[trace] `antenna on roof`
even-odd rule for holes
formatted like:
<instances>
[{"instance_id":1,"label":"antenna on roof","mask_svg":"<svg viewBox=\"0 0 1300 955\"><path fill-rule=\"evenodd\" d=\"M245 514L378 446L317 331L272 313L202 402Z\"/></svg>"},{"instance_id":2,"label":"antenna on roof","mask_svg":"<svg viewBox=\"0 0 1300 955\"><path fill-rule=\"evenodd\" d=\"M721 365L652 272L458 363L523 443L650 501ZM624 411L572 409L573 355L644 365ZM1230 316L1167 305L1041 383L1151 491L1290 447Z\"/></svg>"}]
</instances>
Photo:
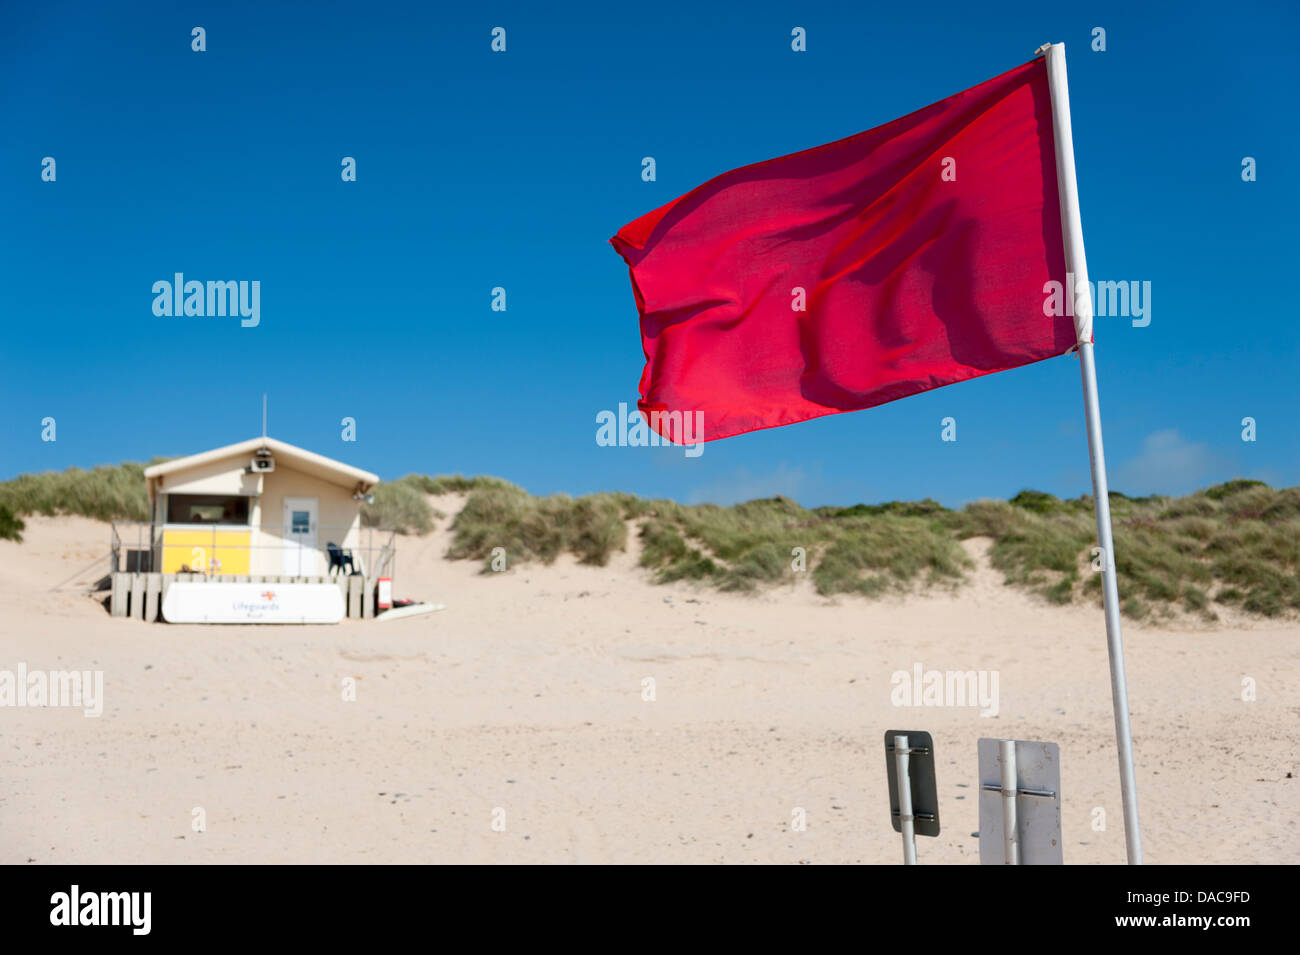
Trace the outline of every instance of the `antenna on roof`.
<instances>
[{"instance_id":1,"label":"antenna on roof","mask_svg":"<svg viewBox=\"0 0 1300 955\"><path fill-rule=\"evenodd\" d=\"M266 440L267 434L267 396L265 392L262 397L262 438Z\"/></svg>"}]
</instances>

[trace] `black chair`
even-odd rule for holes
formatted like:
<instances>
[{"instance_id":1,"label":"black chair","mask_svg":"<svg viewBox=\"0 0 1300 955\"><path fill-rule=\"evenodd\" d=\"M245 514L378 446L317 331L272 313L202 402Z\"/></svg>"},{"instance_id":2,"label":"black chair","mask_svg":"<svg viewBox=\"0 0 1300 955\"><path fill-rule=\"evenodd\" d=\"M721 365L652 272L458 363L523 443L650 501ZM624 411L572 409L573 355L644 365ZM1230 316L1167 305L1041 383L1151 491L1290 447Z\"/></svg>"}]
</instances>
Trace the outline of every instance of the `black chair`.
<instances>
[{"instance_id":1,"label":"black chair","mask_svg":"<svg viewBox=\"0 0 1300 955\"><path fill-rule=\"evenodd\" d=\"M329 558L328 574L332 576L335 569L343 571L349 576L357 572L355 566L353 556L349 550L343 550L336 543L330 542L326 544Z\"/></svg>"}]
</instances>

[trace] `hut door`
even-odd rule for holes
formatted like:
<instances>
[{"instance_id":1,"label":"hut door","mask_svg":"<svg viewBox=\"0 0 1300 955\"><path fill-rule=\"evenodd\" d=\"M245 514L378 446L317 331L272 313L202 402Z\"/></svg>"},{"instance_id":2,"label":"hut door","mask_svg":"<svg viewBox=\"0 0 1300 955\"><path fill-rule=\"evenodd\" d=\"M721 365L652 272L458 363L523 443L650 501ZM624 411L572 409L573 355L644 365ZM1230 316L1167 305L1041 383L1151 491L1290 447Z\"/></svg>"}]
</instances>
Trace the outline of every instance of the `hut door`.
<instances>
[{"instance_id":1,"label":"hut door","mask_svg":"<svg viewBox=\"0 0 1300 955\"><path fill-rule=\"evenodd\" d=\"M316 498L304 498L286 497L284 501L284 535L283 574L295 576L313 576L318 573L317 558L317 515L318 503Z\"/></svg>"}]
</instances>

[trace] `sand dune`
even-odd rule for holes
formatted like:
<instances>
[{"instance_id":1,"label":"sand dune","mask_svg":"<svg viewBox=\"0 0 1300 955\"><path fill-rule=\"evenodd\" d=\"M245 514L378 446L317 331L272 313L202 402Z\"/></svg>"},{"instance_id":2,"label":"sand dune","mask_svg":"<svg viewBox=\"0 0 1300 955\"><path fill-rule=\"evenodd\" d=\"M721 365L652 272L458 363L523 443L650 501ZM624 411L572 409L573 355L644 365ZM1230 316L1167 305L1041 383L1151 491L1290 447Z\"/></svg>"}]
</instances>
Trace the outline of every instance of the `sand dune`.
<instances>
[{"instance_id":1,"label":"sand dune","mask_svg":"<svg viewBox=\"0 0 1300 955\"><path fill-rule=\"evenodd\" d=\"M22 544L0 542L0 668L103 670L106 706L97 720L70 709L0 708L0 860L9 863L545 862L899 863L899 841L889 825L882 734L888 728L928 729L935 737L943 834L918 841L921 863L977 863L976 740L983 735L1050 740L1061 744L1065 861L1119 864L1124 854L1103 622L1098 609L1050 606L1000 584L978 541L967 542L980 565L971 582L954 591L876 601L819 598L807 585L751 597L649 583L630 551L602 569L561 561L484 576L474 563L445 561L447 518L432 535L399 541L396 593L448 604L443 612L384 624L351 620L334 627L172 626L114 618L84 594L47 590L108 549L108 525L85 519L32 517ZM1300 625L1230 619L1212 629L1125 626L1145 849L1148 863L1300 862L1300 798L1294 776L1300 725ZM890 676L917 663L928 669L997 670L1000 713L982 718L975 708L893 707ZM1243 677L1256 680L1257 701L1241 701ZM790 830L795 807L806 810L807 831ZM356 678L357 701L342 700L341 683ZM462 501L451 495L434 503L451 515ZM196 806L206 814L206 832L190 828ZM645 677L655 680L656 700L641 699ZM1107 813L1104 832L1092 827L1098 806ZM497 808L504 809L505 832L491 828Z\"/></svg>"}]
</instances>

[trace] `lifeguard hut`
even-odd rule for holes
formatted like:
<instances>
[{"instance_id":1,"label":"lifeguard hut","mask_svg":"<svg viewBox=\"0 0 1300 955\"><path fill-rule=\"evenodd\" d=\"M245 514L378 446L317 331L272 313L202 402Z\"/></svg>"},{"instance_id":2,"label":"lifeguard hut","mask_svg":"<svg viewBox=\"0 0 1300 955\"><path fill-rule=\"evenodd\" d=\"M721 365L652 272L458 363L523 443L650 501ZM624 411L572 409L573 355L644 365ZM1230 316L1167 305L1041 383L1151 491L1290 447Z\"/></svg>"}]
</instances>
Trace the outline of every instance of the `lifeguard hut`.
<instances>
[{"instance_id":1,"label":"lifeguard hut","mask_svg":"<svg viewBox=\"0 0 1300 955\"><path fill-rule=\"evenodd\" d=\"M395 554L393 531L362 526L361 509L379 480L376 474L265 436L154 465L144 470L151 515L149 523L113 525L112 614L178 622L324 622L374 615L374 591L379 577L392 577Z\"/></svg>"}]
</instances>

